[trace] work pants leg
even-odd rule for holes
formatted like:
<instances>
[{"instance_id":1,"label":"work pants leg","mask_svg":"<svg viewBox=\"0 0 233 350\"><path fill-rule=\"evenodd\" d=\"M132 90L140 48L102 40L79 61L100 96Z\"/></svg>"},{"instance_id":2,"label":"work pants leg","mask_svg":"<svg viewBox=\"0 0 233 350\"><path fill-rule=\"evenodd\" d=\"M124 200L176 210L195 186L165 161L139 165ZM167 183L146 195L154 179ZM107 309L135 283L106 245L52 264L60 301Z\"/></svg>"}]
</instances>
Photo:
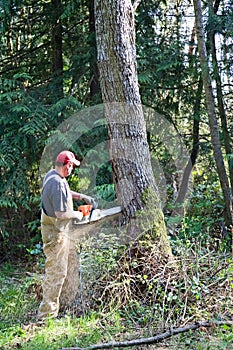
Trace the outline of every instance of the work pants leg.
<instances>
[{"instance_id":1,"label":"work pants leg","mask_svg":"<svg viewBox=\"0 0 233 350\"><path fill-rule=\"evenodd\" d=\"M38 312L38 318L43 319L50 315L52 317L56 317L58 313L60 305L59 299L64 281L66 277L67 273L69 250L69 246L70 240L67 232L62 232L58 231L50 225L42 225L42 235L44 246L44 252L46 257L45 270L45 278L43 286L43 299Z\"/></svg>"},{"instance_id":2,"label":"work pants leg","mask_svg":"<svg viewBox=\"0 0 233 350\"><path fill-rule=\"evenodd\" d=\"M70 306L75 299L76 296L78 291L79 271L79 263L78 258L77 251L75 247L75 241L71 240L70 239L69 246L69 254L68 259L67 272L62 288L60 298L60 304L63 309Z\"/></svg>"}]
</instances>

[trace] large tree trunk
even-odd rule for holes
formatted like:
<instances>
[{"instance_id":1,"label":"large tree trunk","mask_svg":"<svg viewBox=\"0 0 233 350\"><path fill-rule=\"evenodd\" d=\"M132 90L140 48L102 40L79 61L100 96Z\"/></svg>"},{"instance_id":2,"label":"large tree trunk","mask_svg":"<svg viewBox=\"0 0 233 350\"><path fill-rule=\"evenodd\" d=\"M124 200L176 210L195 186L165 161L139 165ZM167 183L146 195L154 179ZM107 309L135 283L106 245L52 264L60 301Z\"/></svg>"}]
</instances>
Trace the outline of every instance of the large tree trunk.
<instances>
[{"instance_id":1,"label":"large tree trunk","mask_svg":"<svg viewBox=\"0 0 233 350\"><path fill-rule=\"evenodd\" d=\"M151 164L145 124L139 91L137 76L134 19L134 14L131 1L127 0L95 0L95 9L98 61L101 88L110 138L110 153L117 196L122 208L123 216L122 224L129 224L132 236L137 236L141 233L150 230L154 233L162 252L171 256L171 250L166 231L163 214L160 205L159 196L155 182Z\"/></svg>"},{"instance_id":2,"label":"large tree trunk","mask_svg":"<svg viewBox=\"0 0 233 350\"><path fill-rule=\"evenodd\" d=\"M208 64L207 54L205 42L203 21L202 16L201 0L194 0L194 5L196 24L197 33L198 47L199 54L201 67L206 100L206 104L208 116L211 138L214 156L224 199L225 203L225 219L226 225L232 225L232 213L231 194L227 175L223 159L219 135L219 129L216 116L215 109L215 104L212 87L210 74Z\"/></svg>"}]
</instances>

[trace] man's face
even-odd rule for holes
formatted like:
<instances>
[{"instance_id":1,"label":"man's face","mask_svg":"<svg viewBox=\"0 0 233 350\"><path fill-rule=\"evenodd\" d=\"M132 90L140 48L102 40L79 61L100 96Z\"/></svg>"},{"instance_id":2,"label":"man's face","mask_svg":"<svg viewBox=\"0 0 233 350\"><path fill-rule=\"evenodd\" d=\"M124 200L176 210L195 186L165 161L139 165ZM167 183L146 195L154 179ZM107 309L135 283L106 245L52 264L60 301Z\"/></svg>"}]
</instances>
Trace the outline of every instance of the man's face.
<instances>
[{"instance_id":1,"label":"man's face","mask_svg":"<svg viewBox=\"0 0 233 350\"><path fill-rule=\"evenodd\" d=\"M64 165L64 176L66 177L70 175L73 169L74 164L70 162L68 162L68 163Z\"/></svg>"}]
</instances>

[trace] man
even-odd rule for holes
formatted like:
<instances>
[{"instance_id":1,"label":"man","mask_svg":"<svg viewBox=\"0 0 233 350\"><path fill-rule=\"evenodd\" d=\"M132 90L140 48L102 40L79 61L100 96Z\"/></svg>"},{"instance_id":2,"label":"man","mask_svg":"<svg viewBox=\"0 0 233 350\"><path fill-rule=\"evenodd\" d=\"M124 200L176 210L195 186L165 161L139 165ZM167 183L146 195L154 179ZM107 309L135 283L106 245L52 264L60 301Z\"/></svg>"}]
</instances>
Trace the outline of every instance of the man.
<instances>
[{"instance_id":1,"label":"man","mask_svg":"<svg viewBox=\"0 0 233 350\"><path fill-rule=\"evenodd\" d=\"M40 305L38 313L38 319L43 320L49 316L53 317L57 317L60 307L68 307L75 298L78 286L78 264L77 253L75 249L75 243L72 239L72 219L76 219L81 220L83 215L81 212L73 210L73 199L80 199L91 205L93 199L85 195L70 190L66 177L70 175L74 166L79 166L80 162L75 157L73 153L69 151L63 151L56 157L55 169L49 171L46 175L43 182L42 197L41 229L43 244L43 249L46 257L45 268L45 277L43 287L43 299Z\"/></svg>"}]
</instances>

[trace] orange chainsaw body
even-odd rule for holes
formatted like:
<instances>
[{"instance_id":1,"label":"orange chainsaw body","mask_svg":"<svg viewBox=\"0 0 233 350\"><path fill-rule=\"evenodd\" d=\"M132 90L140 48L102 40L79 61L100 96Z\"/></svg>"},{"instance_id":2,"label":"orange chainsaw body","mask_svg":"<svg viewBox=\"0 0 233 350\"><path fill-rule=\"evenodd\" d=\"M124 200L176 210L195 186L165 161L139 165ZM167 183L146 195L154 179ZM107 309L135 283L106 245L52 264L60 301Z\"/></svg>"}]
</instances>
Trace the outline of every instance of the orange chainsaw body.
<instances>
[{"instance_id":1,"label":"orange chainsaw body","mask_svg":"<svg viewBox=\"0 0 233 350\"><path fill-rule=\"evenodd\" d=\"M78 211L81 212L82 212L83 216L83 219L88 219L88 218L90 215L92 209L92 205L81 205L78 207Z\"/></svg>"}]
</instances>

